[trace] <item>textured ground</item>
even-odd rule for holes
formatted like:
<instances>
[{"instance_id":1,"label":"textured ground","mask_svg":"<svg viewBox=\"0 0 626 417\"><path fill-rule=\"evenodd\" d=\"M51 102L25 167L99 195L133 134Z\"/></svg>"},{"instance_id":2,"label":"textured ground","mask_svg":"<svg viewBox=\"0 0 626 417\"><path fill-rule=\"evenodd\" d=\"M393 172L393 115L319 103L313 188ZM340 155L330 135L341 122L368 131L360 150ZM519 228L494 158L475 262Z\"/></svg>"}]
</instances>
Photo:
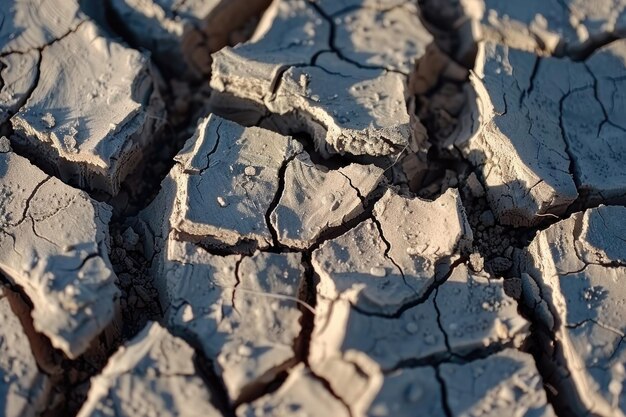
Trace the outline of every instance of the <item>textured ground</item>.
<instances>
[{"instance_id":1,"label":"textured ground","mask_svg":"<svg viewBox=\"0 0 626 417\"><path fill-rule=\"evenodd\" d=\"M622 0L272 0L46 0L0 0L0 376L0 414L8 417L303 416L626 416L626 292L622 280L626 280L626 38L626 3Z\"/></svg>"}]
</instances>

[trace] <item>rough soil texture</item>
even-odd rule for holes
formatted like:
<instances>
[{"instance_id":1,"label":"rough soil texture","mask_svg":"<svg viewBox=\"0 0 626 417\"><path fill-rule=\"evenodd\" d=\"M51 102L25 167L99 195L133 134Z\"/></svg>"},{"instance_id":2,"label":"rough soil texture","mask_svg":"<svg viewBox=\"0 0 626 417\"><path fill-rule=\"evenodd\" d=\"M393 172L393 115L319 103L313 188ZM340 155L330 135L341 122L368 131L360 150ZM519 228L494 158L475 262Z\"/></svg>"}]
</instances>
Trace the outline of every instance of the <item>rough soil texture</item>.
<instances>
[{"instance_id":1,"label":"rough soil texture","mask_svg":"<svg viewBox=\"0 0 626 417\"><path fill-rule=\"evenodd\" d=\"M626 42L626 2L615 0L550 0L519 2L492 0L211 0L48 0L0 0L0 412L8 417L299 416L626 416L625 298L620 279L626 279Z\"/></svg>"}]
</instances>

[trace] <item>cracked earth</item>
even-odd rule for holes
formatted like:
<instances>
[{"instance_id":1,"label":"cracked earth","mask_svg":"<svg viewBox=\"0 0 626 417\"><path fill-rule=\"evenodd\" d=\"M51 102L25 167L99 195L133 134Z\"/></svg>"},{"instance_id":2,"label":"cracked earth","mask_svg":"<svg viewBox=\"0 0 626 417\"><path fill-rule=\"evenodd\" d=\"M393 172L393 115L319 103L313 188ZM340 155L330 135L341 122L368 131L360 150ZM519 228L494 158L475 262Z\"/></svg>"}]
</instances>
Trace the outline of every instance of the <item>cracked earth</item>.
<instances>
[{"instance_id":1,"label":"cracked earth","mask_svg":"<svg viewBox=\"0 0 626 417\"><path fill-rule=\"evenodd\" d=\"M625 0L209 0L0 0L0 393L0 414L8 417L303 416L626 416L626 294L619 279L626 279L626 38Z\"/></svg>"}]
</instances>

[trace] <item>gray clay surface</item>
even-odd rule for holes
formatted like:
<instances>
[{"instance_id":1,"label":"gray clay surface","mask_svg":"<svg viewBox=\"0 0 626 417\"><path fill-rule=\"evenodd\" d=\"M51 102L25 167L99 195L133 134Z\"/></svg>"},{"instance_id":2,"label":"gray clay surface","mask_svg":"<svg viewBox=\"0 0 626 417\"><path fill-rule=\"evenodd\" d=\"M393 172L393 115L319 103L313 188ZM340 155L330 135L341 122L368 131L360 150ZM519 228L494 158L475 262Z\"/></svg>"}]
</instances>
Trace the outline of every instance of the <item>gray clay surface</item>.
<instances>
[{"instance_id":1,"label":"gray clay surface","mask_svg":"<svg viewBox=\"0 0 626 417\"><path fill-rule=\"evenodd\" d=\"M235 48L226 48L214 54L211 86L217 91L216 106L228 108L229 113L238 107L245 113L255 105L279 116L281 126L284 120L290 120L284 130L304 129L313 137L322 154L344 154L380 156L394 154L411 145L411 126L405 103L406 73L413 60L421 56L430 38L421 25L414 8L408 4L385 11L367 2L354 2L342 9L329 0L315 3L299 0L282 0L273 2L250 42Z\"/></svg>"},{"instance_id":2,"label":"gray clay surface","mask_svg":"<svg viewBox=\"0 0 626 417\"><path fill-rule=\"evenodd\" d=\"M269 4L271 0L107 0L110 8L117 18L121 19L133 45L150 50L155 61L170 71L176 72L180 76L186 72L195 77L205 76L210 72L211 62L210 54L233 42L245 41L247 32L235 33L263 11Z\"/></svg>"},{"instance_id":3,"label":"gray clay surface","mask_svg":"<svg viewBox=\"0 0 626 417\"><path fill-rule=\"evenodd\" d=\"M622 139L626 128L622 116L626 104L620 92L625 72L626 41L616 41L596 51L582 63L565 58L538 57L532 54L491 43L481 45L472 84L476 91L473 120L475 133L462 147L469 160L478 167L482 175L488 198L500 222L516 226L526 226L540 223L547 217L562 216L575 201L587 204L623 202L626 194L626 175L623 169L625 151Z\"/></svg>"},{"instance_id":4,"label":"gray clay surface","mask_svg":"<svg viewBox=\"0 0 626 417\"><path fill-rule=\"evenodd\" d=\"M50 389L50 382L47 376L38 369L38 365L32 352L29 340L18 317L15 315L8 297L10 290L0 287L0 317L2 325L0 332L0 373L3 382L0 386L0 408L6 417L34 417L44 409L47 402Z\"/></svg>"},{"instance_id":5,"label":"gray clay surface","mask_svg":"<svg viewBox=\"0 0 626 417\"><path fill-rule=\"evenodd\" d=\"M180 338L175 337L157 323L151 323L131 341L112 356L103 371L92 382L87 400L78 414L79 417L101 417L114 415L119 417L154 416L173 415L183 417L217 417L222 415L212 402L212 396L197 368L194 350Z\"/></svg>"},{"instance_id":6,"label":"gray clay surface","mask_svg":"<svg viewBox=\"0 0 626 417\"><path fill-rule=\"evenodd\" d=\"M113 321L119 292L114 282L116 278L109 260L108 224L111 216L111 208L93 200L85 192L67 186L54 177L46 175L27 160L11 152L0 154L0 197L2 202L0 216L0 268L10 281L23 288L33 304L32 316L35 328L47 336L53 344L72 359L86 351L92 341Z\"/></svg>"},{"instance_id":7,"label":"gray clay surface","mask_svg":"<svg viewBox=\"0 0 626 417\"><path fill-rule=\"evenodd\" d=\"M9 417L157 417L164 416L435 417L601 417L626 416L626 298L621 280L626 279L626 39L626 0L250 0L0 0L0 414Z\"/></svg>"},{"instance_id":8,"label":"gray clay surface","mask_svg":"<svg viewBox=\"0 0 626 417\"><path fill-rule=\"evenodd\" d=\"M609 416L624 415L626 397L623 393L625 352L622 345L624 330L624 292L620 282L626 276L625 255L626 230L622 220L626 214L624 207L602 206L575 215L539 233L530 246L524 276L524 300L540 320L554 332L557 340L556 353L556 363L562 377L554 379L557 387L572 395L571 409L579 413L586 408L596 415Z\"/></svg>"}]
</instances>

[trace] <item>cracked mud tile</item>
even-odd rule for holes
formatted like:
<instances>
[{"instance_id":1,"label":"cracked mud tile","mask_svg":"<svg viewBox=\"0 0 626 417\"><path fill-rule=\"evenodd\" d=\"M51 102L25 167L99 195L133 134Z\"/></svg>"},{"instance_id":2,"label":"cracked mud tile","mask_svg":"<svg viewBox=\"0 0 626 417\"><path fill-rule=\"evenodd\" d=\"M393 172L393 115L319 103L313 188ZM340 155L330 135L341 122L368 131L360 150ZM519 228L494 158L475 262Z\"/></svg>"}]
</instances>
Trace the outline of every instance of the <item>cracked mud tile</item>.
<instances>
[{"instance_id":1,"label":"cracked mud tile","mask_svg":"<svg viewBox=\"0 0 626 417\"><path fill-rule=\"evenodd\" d=\"M2 78L10 81L2 87L2 95L10 98L2 107L3 112L17 113L10 119L15 133L11 138L14 144L42 164L57 173L59 177L80 187L103 190L111 194L116 194L123 179L138 163L145 147L149 145L164 123L165 111L148 58L141 54L107 38L93 23L80 16L80 23L66 27L65 32L54 38L60 30L54 25L68 19L66 5L75 2L47 1L44 10L50 5L57 6L48 17L30 21L23 15L42 13L39 7L31 5L25 10L26 0L7 7L13 14L4 15L4 26L20 32L15 45L21 49L2 58L3 63ZM3 49L11 49L13 44L9 42ZM41 26L23 28L24 24Z\"/></svg>"},{"instance_id":2,"label":"cracked mud tile","mask_svg":"<svg viewBox=\"0 0 626 417\"><path fill-rule=\"evenodd\" d=\"M234 250L247 253L277 245L284 245L301 249L309 248L323 233L364 212L364 201L382 180L382 170L372 165L352 164L336 170L330 170L313 164L301 144L291 138L257 127L247 128L212 115L201 121L195 133L176 158L178 163L164 182L159 196L140 216L145 226L151 229L146 233L163 241L169 233L170 227L179 232L179 239L193 241L212 248ZM158 245L147 249L148 254L159 250Z\"/></svg>"},{"instance_id":3,"label":"cracked mud tile","mask_svg":"<svg viewBox=\"0 0 626 417\"><path fill-rule=\"evenodd\" d=\"M475 134L460 146L471 162L478 167L487 190L488 198L501 224L517 226L530 226L538 224L548 216L561 216L573 202L589 205L603 202L622 203L626 195L626 175L623 168L625 162L626 148L622 141L626 128L620 115L624 112L626 102L620 88L624 82L626 51L626 41L616 41L597 51L584 62L576 62L566 59L537 57L532 54L489 43L482 45L472 82L477 94L473 112L478 124Z\"/></svg>"},{"instance_id":4,"label":"cracked mud tile","mask_svg":"<svg viewBox=\"0 0 626 417\"><path fill-rule=\"evenodd\" d=\"M265 218L280 187L280 183L285 164L302 151L302 146L291 138L260 128L247 128L212 115L202 120L195 134L176 158L180 165L174 168L172 175L176 182L177 192L171 223L174 229L213 246L232 247L240 245L264 248L272 246L272 235Z\"/></svg>"},{"instance_id":5,"label":"cracked mud tile","mask_svg":"<svg viewBox=\"0 0 626 417\"><path fill-rule=\"evenodd\" d=\"M471 247L472 235L457 191L451 189L436 200L431 202L417 198L409 198L399 195L394 190L388 190L374 207L373 218L363 222L340 237L323 243L312 255L312 264L320 279L318 293L325 298L346 300L364 312L394 314L406 304L418 300L439 280L449 273L453 263L459 259L460 252Z\"/></svg>"},{"instance_id":6,"label":"cracked mud tile","mask_svg":"<svg viewBox=\"0 0 626 417\"><path fill-rule=\"evenodd\" d=\"M279 242L286 246L304 249L311 247L326 230L341 226L364 211L365 199L375 190L383 177L383 170L373 165L352 164L336 170L328 170L314 164L307 153L303 152L288 163L284 176L284 187L278 203L270 217Z\"/></svg>"},{"instance_id":7,"label":"cracked mud tile","mask_svg":"<svg viewBox=\"0 0 626 417\"><path fill-rule=\"evenodd\" d=\"M460 55L470 48L468 40L500 42L514 48L543 54L581 58L598 46L614 38L623 37L626 33L626 2L622 0L532 0L521 3L504 0L485 0L445 1L421 0L422 8L430 19L455 30L463 23L469 26L471 20L472 30L458 33L457 38L465 44L455 52ZM447 47L455 47L454 43L448 43Z\"/></svg>"},{"instance_id":8,"label":"cracked mud tile","mask_svg":"<svg viewBox=\"0 0 626 417\"><path fill-rule=\"evenodd\" d=\"M94 201L83 192L69 187L55 178L46 175L24 158L9 152L0 155L0 268L12 282L22 287L34 306L32 314L35 329L49 337L53 345L62 350L71 358L76 358L88 348L92 340L111 324L116 308L118 293L108 255L108 224L112 211L107 205Z\"/></svg>"},{"instance_id":9,"label":"cracked mud tile","mask_svg":"<svg viewBox=\"0 0 626 417\"><path fill-rule=\"evenodd\" d=\"M229 44L245 41L252 28L248 28L252 22L269 4L272 0L208 0L108 0L109 6L125 32L129 35L132 44L150 50L155 61L161 66L176 74L188 72L196 76L209 74L211 65L210 53L214 52Z\"/></svg>"},{"instance_id":10,"label":"cracked mud tile","mask_svg":"<svg viewBox=\"0 0 626 417\"><path fill-rule=\"evenodd\" d=\"M113 416L122 417L165 416L196 417L202 416L217 417L223 415L213 404L214 394L210 392L196 365L194 350L181 339L173 336L157 323L149 323L143 331L112 356L101 374L93 378L87 400L79 412L78 417Z\"/></svg>"},{"instance_id":11,"label":"cracked mud tile","mask_svg":"<svg viewBox=\"0 0 626 417\"><path fill-rule=\"evenodd\" d=\"M43 2L36 0L0 0L0 54L4 56L14 52L24 53L30 50L40 49L73 31L85 20L85 16L80 13L78 0L51 0Z\"/></svg>"},{"instance_id":12,"label":"cracked mud tile","mask_svg":"<svg viewBox=\"0 0 626 417\"><path fill-rule=\"evenodd\" d=\"M289 375L286 380L277 391L266 395L248 404L244 404L237 408L236 413L237 417L254 417L262 415L270 417L291 416L300 416L323 417L330 416L349 417L350 413L342 403L328 392L324 384L313 375L301 364L290 371Z\"/></svg>"},{"instance_id":13,"label":"cracked mud tile","mask_svg":"<svg viewBox=\"0 0 626 417\"><path fill-rule=\"evenodd\" d=\"M14 314L7 296L7 290L0 287L0 321L2 325L0 332L0 377L2 381L0 385L0 409L5 417L34 417L43 411L47 402L50 389L50 383L48 377L40 371L31 349L29 340L21 325L19 318Z\"/></svg>"},{"instance_id":14,"label":"cracked mud tile","mask_svg":"<svg viewBox=\"0 0 626 417\"><path fill-rule=\"evenodd\" d=\"M168 327L193 339L213 364L216 374L222 378L230 401L235 404L252 398L283 371L297 362L297 340L301 332L300 320L302 315L297 302L302 285L304 272L299 254L275 254L258 252L251 257L234 255L224 257L213 255L194 245L169 239L167 259L157 279L165 280L168 290L166 302L169 307L166 311L166 322Z\"/></svg>"},{"instance_id":15,"label":"cracked mud tile","mask_svg":"<svg viewBox=\"0 0 626 417\"><path fill-rule=\"evenodd\" d=\"M236 48L226 48L213 55L213 68L211 86L218 92L213 101L215 107L232 113L256 111L262 114L267 110L278 117L270 118L278 130L290 133L305 129L314 139L321 155L342 154L381 156L394 154L411 145L411 128L405 100L406 75L414 60L420 57L430 39L422 27L416 14L408 3L387 11L370 8L370 2L354 2L339 10L334 2L324 1L315 3L301 0L277 0L270 6L251 41ZM327 8L336 12L336 16L323 11ZM401 40L395 36L402 33Z\"/></svg>"},{"instance_id":16,"label":"cracked mud tile","mask_svg":"<svg viewBox=\"0 0 626 417\"><path fill-rule=\"evenodd\" d=\"M553 384L571 415L626 416L626 394L623 388L626 377L624 366L626 351L622 342L626 331L625 297L622 283L626 276L626 230L623 220L626 215L626 208L617 206L603 206L599 208L577 213L539 233L528 249L527 262L522 275L524 302L538 321L552 333L556 346L544 346L544 360L555 367Z\"/></svg>"},{"instance_id":17,"label":"cracked mud tile","mask_svg":"<svg viewBox=\"0 0 626 417\"><path fill-rule=\"evenodd\" d=\"M480 359L464 364L452 364L444 363L439 367L442 382L445 386L447 394L446 400L452 415L460 417L480 416L489 417L495 417L504 415L550 417L555 417L554 411L547 400L541 377L537 370L532 356L513 349L506 349L484 359Z\"/></svg>"},{"instance_id":18,"label":"cracked mud tile","mask_svg":"<svg viewBox=\"0 0 626 417\"><path fill-rule=\"evenodd\" d=\"M476 351L488 351L504 346L519 347L528 334L528 323L517 312L517 306L514 300L505 295L502 280L493 280L485 275L471 274L465 264L455 266L448 279L425 299L418 304L408 304L397 313L392 315L371 311L362 311L343 299L329 299L318 293L314 331L312 336L309 362L313 372L328 382L333 391L348 404L355 415L365 414L372 406L388 373L402 367L427 365L452 358L462 358ZM375 281L378 277L372 276L370 280Z\"/></svg>"}]
</instances>

